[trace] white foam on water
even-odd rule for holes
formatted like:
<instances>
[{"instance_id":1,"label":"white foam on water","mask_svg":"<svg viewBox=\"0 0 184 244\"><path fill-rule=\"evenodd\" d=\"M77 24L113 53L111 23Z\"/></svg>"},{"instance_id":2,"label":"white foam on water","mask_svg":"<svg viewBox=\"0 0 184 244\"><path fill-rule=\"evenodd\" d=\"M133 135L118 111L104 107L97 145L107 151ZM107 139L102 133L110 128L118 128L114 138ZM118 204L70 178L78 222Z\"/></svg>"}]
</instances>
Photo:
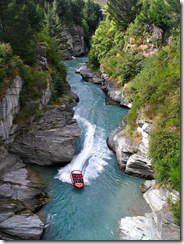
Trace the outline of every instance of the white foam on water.
<instances>
[{"instance_id":1,"label":"white foam on water","mask_svg":"<svg viewBox=\"0 0 184 244\"><path fill-rule=\"evenodd\" d=\"M87 160L88 157L90 157L92 148L93 148L94 139L94 135L96 127L97 126L90 123L84 118L82 118L76 115L75 117L79 122L83 124L83 127L86 131L85 137L84 144L82 151L72 159L71 163L60 169L59 169L58 173L55 177L64 182L66 182L71 183L70 174L71 171L74 170L82 170L86 160ZM84 172L83 173L84 175Z\"/></svg>"},{"instance_id":2,"label":"white foam on water","mask_svg":"<svg viewBox=\"0 0 184 244\"><path fill-rule=\"evenodd\" d=\"M83 173L84 184L89 186L92 182L92 180L96 179L103 170L105 166L106 164L107 166L107 161L112 153L107 146L106 141L105 132L103 128L97 128L95 124L92 124L84 118L82 118L78 115L75 114L74 118L77 119L78 123L81 125L85 132L85 138L83 147L80 153L75 156L72 160L71 163L65 166L58 170L58 174L54 177L62 181L62 182L66 182L71 184L70 173L73 170L81 170Z\"/></svg>"},{"instance_id":3,"label":"white foam on water","mask_svg":"<svg viewBox=\"0 0 184 244\"><path fill-rule=\"evenodd\" d=\"M84 181L86 185L92 184L91 183L94 178L95 179L103 172L104 168L107 164L107 159L109 159L112 153L107 146L106 141L105 133L104 129L100 128L98 128L98 130L96 132L95 142L93 146L92 153L90 159L88 160L88 164L85 170Z\"/></svg>"},{"instance_id":4,"label":"white foam on water","mask_svg":"<svg viewBox=\"0 0 184 244\"><path fill-rule=\"evenodd\" d=\"M49 227L51 223L54 223L55 218L56 214L48 214L47 219L46 226L45 224L44 229L48 227L48 225Z\"/></svg>"}]
</instances>

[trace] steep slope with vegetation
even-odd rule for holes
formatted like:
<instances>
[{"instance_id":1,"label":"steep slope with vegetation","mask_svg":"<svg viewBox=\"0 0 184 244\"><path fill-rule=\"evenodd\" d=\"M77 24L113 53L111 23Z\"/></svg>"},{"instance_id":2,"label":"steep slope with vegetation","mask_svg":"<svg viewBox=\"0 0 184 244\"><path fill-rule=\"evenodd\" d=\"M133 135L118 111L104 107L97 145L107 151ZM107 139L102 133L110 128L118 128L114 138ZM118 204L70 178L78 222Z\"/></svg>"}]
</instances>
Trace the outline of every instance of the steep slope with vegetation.
<instances>
[{"instance_id":1,"label":"steep slope with vegetation","mask_svg":"<svg viewBox=\"0 0 184 244\"><path fill-rule=\"evenodd\" d=\"M81 25L84 29L86 39L85 41L88 46L92 34L95 30L102 16L99 5L90 0L86 1L80 0L72 0L68 1L64 0L53 1L41 0L31 0L23 1L10 0L6 1L0 1L0 10L1 8L0 22L0 99L5 95L9 85L18 74L24 79L24 85L20 97L20 103L22 111L20 115L17 119L17 122L21 120L27 119L34 115L39 106L35 102L41 98L42 92L47 86L49 80L52 91L52 97L51 101L58 102L59 97L63 95L65 90L66 70L64 64L61 62L62 56L61 46L63 45L63 41L61 37L62 28L64 23L69 26L74 25ZM37 58L36 47L41 44L45 45L48 65L43 71L39 69L37 63Z\"/></svg>"},{"instance_id":2,"label":"steep slope with vegetation","mask_svg":"<svg viewBox=\"0 0 184 244\"><path fill-rule=\"evenodd\" d=\"M89 56L91 69L103 69L110 79L122 86L122 90L133 104L127 118L128 122L127 129L130 137L135 137L136 123L141 116L146 118L153 123L154 128L150 134L149 145L149 155L152 161L154 172L154 176L158 184L167 186L180 192L180 3L176 0L138 0L125 0L121 1L115 0L109 0L107 3L108 16L101 22L92 39L92 45ZM175 213L176 221L179 225L180 207L179 201L172 207Z\"/></svg>"}]
</instances>

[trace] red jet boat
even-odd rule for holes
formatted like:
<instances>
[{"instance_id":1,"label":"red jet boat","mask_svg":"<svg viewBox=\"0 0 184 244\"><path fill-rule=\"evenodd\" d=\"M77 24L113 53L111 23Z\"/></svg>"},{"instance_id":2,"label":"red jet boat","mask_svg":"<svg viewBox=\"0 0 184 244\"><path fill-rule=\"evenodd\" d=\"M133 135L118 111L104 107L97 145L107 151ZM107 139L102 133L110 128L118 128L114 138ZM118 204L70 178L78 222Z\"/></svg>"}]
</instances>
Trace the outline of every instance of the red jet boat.
<instances>
[{"instance_id":1,"label":"red jet boat","mask_svg":"<svg viewBox=\"0 0 184 244\"><path fill-rule=\"evenodd\" d=\"M82 188L84 185L84 183L82 173L80 170L73 170L73 172L72 170L70 174L71 180L73 185L78 188Z\"/></svg>"}]
</instances>

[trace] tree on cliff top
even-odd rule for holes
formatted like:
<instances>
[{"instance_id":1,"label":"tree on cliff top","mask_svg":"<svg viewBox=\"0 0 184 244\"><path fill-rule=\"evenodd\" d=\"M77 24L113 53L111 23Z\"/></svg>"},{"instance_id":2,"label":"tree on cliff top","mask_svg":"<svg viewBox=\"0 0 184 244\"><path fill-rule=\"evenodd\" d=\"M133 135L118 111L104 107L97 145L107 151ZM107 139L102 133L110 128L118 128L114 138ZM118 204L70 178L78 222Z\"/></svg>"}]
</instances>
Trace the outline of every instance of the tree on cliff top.
<instances>
[{"instance_id":1,"label":"tree on cliff top","mask_svg":"<svg viewBox=\"0 0 184 244\"><path fill-rule=\"evenodd\" d=\"M0 18L0 41L3 42L10 43L13 50L15 54L20 56L22 59L28 63L32 63L34 54L33 37L35 32L41 28L42 12L38 5L35 4L33 0L26 1L6 0L8 1L0 0L0 7L1 11Z\"/></svg>"},{"instance_id":2,"label":"tree on cliff top","mask_svg":"<svg viewBox=\"0 0 184 244\"><path fill-rule=\"evenodd\" d=\"M55 0L51 3L45 2L44 11L44 21L47 28L48 32L49 33L51 37L55 38L56 42L59 43L60 41L60 37L62 30L61 20L60 19L57 13L57 4L56 0Z\"/></svg>"},{"instance_id":3,"label":"tree on cliff top","mask_svg":"<svg viewBox=\"0 0 184 244\"><path fill-rule=\"evenodd\" d=\"M120 28L121 29L124 31L133 20L135 19L137 10L136 7L137 0L108 0L107 4L108 8L108 13L109 11L110 15L112 18Z\"/></svg>"}]
</instances>

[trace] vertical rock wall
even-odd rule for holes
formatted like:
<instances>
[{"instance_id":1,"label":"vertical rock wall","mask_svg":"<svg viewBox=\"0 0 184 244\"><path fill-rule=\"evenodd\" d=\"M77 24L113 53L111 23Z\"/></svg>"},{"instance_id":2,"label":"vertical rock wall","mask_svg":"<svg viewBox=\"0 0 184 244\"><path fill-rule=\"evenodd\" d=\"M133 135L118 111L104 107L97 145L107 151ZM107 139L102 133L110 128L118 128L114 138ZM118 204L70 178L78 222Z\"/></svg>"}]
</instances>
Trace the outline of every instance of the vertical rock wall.
<instances>
[{"instance_id":1,"label":"vertical rock wall","mask_svg":"<svg viewBox=\"0 0 184 244\"><path fill-rule=\"evenodd\" d=\"M6 96L0 101L0 144L2 144L5 140L9 138L10 134L14 132L15 126L13 126L13 121L16 114L19 110L19 100L20 92L22 88L23 84L23 80L18 74L8 89Z\"/></svg>"},{"instance_id":2,"label":"vertical rock wall","mask_svg":"<svg viewBox=\"0 0 184 244\"><path fill-rule=\"evenodd\" d=\"M71 59L74 57L78 57L87 54L88 50L85 44L84 39L84 31L82 27L78 25L73 25L73 26L69 28L68 26L64 25L63 26L63 30L61 34L61 43L62 41L61 49L63 52L63 58L66 59Z\"/></svg>"},{"instance_id":3,"label":"vertical rock wall","mask_svg":"<svg viewBox=\"0 0 184 244\"><path fill-rule=\"evenodd\" d=\"M146 121L142 119L138 122L137 132L141 133L141 141L137 142L131 139L127 134L127 132L125 128L126 122L122 120L122 125L111 133L110 137L108 139L108 144L111 149L116 153L116 155L120 168L124 170L127 174L136 176L141 177L147 179L153 179L153 171L152 167L151 162L148 156L148 135L152 125Z\"/></svg>"}]
</instances>

